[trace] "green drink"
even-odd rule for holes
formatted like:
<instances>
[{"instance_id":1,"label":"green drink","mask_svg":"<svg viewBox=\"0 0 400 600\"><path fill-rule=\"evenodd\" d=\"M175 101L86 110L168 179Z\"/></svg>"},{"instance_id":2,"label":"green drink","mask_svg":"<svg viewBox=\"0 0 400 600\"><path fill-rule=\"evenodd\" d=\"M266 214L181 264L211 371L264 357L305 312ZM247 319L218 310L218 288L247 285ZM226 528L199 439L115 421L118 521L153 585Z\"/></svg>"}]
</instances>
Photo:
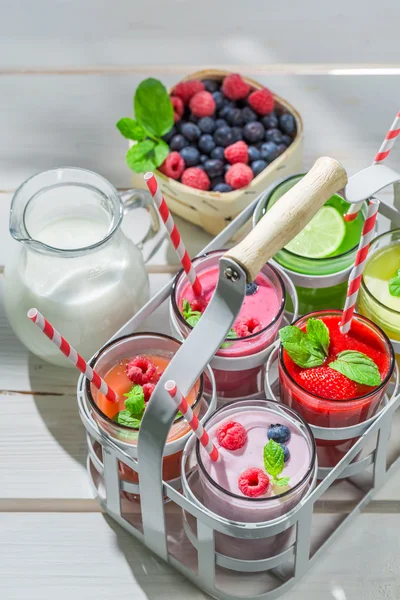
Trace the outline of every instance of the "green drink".
<instances>
[{"instance_id":1,"label":"green drink","mask_svg":"<svg viewBox=\"0 0 400 600\"><path fill-rule=\"evenodd\" d=\"M371 242L368 261L365 266L357 303L357 310L381 327L390 339L400 343L400 287L396 284L400 281L398 273L400 266L400 228L380 235ZM396 346L397 360L400 361L400 353Z\"/></svg>"},{"instance_id":2,"label":"green drink","mask_svg":"<svg viewBox=\"0 0 400 600\"><path fill-rule=\"evenodd\" d=\"M340 196L335 193L302 232L284 248L274 256L274 260L286 271L295 284L298 296L300 314L328 308L343 309L347 290L348 274L354 262L364 220L365 211L360 211L356 219L346 223L342 217L348 212L349 204ZM288 178L269 189L260 201L255 213L255 223L259 220L269 209L276 202L304 176L296 175Z\"/></svg>"}]
</instances>

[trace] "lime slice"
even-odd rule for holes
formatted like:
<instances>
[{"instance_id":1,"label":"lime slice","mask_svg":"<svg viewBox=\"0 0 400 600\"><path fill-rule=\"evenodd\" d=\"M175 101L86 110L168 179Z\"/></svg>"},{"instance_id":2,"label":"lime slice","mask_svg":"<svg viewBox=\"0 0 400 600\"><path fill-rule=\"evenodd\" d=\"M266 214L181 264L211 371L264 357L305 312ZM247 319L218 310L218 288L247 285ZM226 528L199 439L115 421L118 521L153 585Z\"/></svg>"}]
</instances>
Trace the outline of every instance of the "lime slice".
<instances>
[{"instance_id":1,"label":"lime slice","mask_svg":"<svg viewBox=\"0 0 400 600\"><path fill-rule=\"evenodd\" d=\"M284 247L289 251L298 255L310 258L322 258L330 256L339 248L343 241L346 232L345 225L342 215L334 208L330 206L324 206L319 211L300 233Z\"/></svg>"}]
</instances>

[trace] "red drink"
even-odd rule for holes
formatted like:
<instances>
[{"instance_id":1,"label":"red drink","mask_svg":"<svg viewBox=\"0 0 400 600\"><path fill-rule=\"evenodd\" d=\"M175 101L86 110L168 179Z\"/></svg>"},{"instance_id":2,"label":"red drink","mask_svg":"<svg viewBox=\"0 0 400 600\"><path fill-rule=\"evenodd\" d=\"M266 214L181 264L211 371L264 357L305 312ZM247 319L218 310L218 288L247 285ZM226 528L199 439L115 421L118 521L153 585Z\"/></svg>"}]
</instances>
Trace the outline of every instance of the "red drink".
<instances>
[{"instance_id":1,"label":"red drink","mask_svg":"<svg viewBox=\"0 0 400 600\"><path fill-rule=\"evenodd\" d=\"M388 338L379 328L366 318L355 314L349 334L340 334L339 326L342 311L319 311L300 318L295 325L305 332L308 319L313 318L322 320L328 328L330 337L329 352L323 365L305 369L296 364L281 345L279 360L280 394L283 402L298 412L310 424L327 428L344 428L364 422L378 412L381 401L393 372L394 364L394 353ZM336 361L339 353L350 350L360 352L371 358L378 367L382 383L378 386L361 385L328 366L330 362ZM331 467L336 465L358 438L339 440L317 440L318 463L322 467Z\"/></svg>"}]
</instances>

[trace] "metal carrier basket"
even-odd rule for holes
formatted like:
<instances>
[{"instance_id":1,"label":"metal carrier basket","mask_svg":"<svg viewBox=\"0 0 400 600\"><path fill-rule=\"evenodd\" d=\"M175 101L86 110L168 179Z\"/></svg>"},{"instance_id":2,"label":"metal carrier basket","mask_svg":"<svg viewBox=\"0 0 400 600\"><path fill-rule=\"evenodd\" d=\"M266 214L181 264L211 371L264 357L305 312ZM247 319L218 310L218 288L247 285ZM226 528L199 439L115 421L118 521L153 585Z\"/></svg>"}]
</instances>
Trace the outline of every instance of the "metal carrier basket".
<instances>
[{"instance_id":1,"label":"metal carrier basket","mask_svg":"<svg viewBox=\"0 0 400 600\"><path fill-rule=\"evenodd\" d=\"M221 600L242 598L277 599L293 587L326 548L371 499L376 491L400 464L400 456L393 457L390 436L393 416L400 403L400 397L397 393L398 375L397 371L377 415L358 425L343 429L332 429L310 426L316 438L327 440L360 437L335 467L315 470L316 487L307 493L293 510L274 520L262 523L242 523L229 521L211 512L198 502L189 483L196 475L192 460L195 437L189 434L180 439L175 451L184 447L182 462L182 477L167 482L161 479L164 444L175 413L164 409L162 392L156 389L151 400L160 418L142 424L137 447L128 446L112 438L98 427L84 393L84 377L80 377L78 384L78 403L80 415L87 432L88 454L87 468L95 494L104 510L124 528L207 593ZM245 560L224 555L215 551L215 535L223 534L247 540L266 539L290 528L293 532L293 541L281 554L260 560ZM172 279L112 339L138 331L170 333L168 323L168 300L172 285ZM337 487L343 478L357 488L359 501L341 523L332 522L332 515L316 515L315 504L334 483ZM235 233L251 218L257 203L257 198L222 232L202 252L223 248ZM270 347L265 388L267 398L278 400L277 372L274 366L277 356L277 343ZM380 219L389 219L393 227L400 227L400 215L397 208L381 202ZM119 469L121 464L139 474L139 483L133 483L123 478ZM200 415L201 421L214 411L216 404L215 394L207 398L207 409ZM285 277L291 297L294 286ZM294 315L286 315L286 322L290 322ZM321 534L321 518L326 526ZM360 452L361 459L352 462ZM179 388L179 375L175 377ZM400 350L398 342L394 350Z\"/></svg>"}]
</instances>

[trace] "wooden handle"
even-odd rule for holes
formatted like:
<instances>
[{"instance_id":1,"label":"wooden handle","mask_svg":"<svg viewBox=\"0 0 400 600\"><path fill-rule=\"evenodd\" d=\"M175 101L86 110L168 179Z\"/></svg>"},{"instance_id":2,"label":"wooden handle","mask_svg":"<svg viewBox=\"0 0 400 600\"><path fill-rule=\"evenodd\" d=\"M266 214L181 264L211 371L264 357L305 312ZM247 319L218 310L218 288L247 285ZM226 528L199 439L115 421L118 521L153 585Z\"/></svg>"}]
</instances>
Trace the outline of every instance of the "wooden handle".
<instances>
[{"instance_id":1,"label":"wooden handle","mask_svg":"<svg viewBox=\"0 0 400 600\"><path fill-rule=\"evenodd\" d=\"M314 216L327 200L335 193L344 188L347 182L347 173L341 164L333 159L326 157L321 157L315 163L309 172L292 188L273 205L244 240L227 252L225 256L234 260L246 271L249 282L253 281L265 263L298 234Z\"/></svg>"}]
</instances>

